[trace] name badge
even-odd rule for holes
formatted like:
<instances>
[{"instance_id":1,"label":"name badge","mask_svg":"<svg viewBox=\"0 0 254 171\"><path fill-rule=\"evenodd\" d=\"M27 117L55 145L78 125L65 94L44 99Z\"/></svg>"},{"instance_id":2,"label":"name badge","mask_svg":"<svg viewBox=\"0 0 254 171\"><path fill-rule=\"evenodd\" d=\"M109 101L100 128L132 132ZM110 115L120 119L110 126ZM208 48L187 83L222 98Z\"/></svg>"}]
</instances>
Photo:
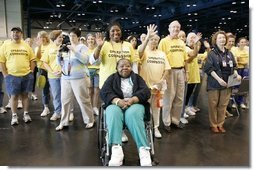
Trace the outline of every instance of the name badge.
<instances>
[{"instance_id":1,"label":"name badge","mask_svg":"<svg viewBox=\"0 0 254 171\"><path fill-rule=\"evenodd\" d=\"M222 66L225 67L227 66L226 60L225 62L223 59L222 64Z\"/></svg>"},{"instance_id":2,"label":"name badge","mask_svg":"<svg viewBox=\"0 0 254 171\"><path fill-rule=\"evenodd\" d=\"M233 61L231 59L228 63L230 67L233 67Z\"/></svg>"}]
</instances>

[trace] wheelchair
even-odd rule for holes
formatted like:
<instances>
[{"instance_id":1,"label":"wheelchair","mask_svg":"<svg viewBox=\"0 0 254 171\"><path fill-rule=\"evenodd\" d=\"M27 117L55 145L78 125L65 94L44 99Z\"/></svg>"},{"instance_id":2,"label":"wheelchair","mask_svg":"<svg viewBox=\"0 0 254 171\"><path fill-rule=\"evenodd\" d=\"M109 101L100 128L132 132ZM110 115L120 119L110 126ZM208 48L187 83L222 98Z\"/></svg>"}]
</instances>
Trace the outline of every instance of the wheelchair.
<instances>
[{"instance_id":1,"label":"wheelchair","mask_svg":"<svg viewBox=\"0 0 254 171\"><path fill-rule=\"evenodd\" d=\"M110 160L111 154L111 147L108 143L108 132L106 124L105 113L105 108L103 104L100 108L100 109L97 122L97 137L99 153L100 158L103 166L108 166ZM145 125L145 129L148 142L150 149L150 153L152 162L152 166L155 166L159 164L158 160L156 159L155 159L154 140L154 133L153 122L153 118L150 111L149 110L149 115L146 114L144 118ZM150 110L150 105L148 102L149 108Z\"/></svg>"}]
</instances>

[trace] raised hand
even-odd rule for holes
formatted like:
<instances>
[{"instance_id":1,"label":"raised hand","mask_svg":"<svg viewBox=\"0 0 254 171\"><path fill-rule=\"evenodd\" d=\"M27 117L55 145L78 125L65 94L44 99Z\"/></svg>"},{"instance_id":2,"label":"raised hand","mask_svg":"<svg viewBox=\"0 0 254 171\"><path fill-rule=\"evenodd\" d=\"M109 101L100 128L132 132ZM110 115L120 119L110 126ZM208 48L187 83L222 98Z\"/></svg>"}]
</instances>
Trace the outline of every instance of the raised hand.
<instances>
[{"instance_id":1,"label":"raised hand","mask_svg":"<svg viewBox=\"0 0 254 171\"><path fill-rule=\"evenodd\" d=\"M197 43L202 37L202 33L199 32L199 34L198 32L194 40L194 43Z\"/></svg>"},{"instance_id":2,"label":"raised hand","mask_svg":"<svg viewBox=\"0 0 254 171\"><path fill-rule=\"evenodd\" d=\"M149 24L151 25L147 26L147 37L150 38L157 34L158 31L155 29L157 29L157 25L153 24Z\"/></svg>"},{"instance_id":3,"label":"raised hand","mask_svg":"<svg viewBox=\"0 0 254 171\"><path fill-rule=\"evenodd\" d=\"M99 33L99 32L95 34L96 42L97 46L101 47L104 43L105 42L105 38L103 38L102 33Z\"/></svg>"},{"instance_id":4,"label":"raised hand","mask_svg":"<svg viewBox=\"0 0 254 171\"><path fill-rule=\"evenodd\" d=\"M203 42L206 49L210 49L210 45L208 41L204 40L206 41Z\"/></svg>"}]
</instances>

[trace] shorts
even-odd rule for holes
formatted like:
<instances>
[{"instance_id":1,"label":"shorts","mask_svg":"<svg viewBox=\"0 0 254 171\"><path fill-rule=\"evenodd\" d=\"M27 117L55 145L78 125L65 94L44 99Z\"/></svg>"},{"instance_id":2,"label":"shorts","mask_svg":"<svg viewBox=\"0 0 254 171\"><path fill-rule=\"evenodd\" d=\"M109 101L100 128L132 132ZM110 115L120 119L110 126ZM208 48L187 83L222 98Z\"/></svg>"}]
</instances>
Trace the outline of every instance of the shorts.
<instances>
[{"instance_id":1,"label":"shorts","mask_svg":"<svg viewBox=\"0 0 254 171\"><path fill-rule=\"evenodd\" d=\"M90 87L97 87L95 88L99 87L99 73L98 75L99 69L89 69L90 81Z\"/></svg>"},{"instance_id":2,"label":"shorts","mask_svg":"<svg viewBox=\"0 0 254 171\"><path fill-rule=\"evenodd\" d=\"M30 73L24 76L21 76L19 77L11 75L7 75L5 78L6 89L8 94L11 95L19 95L17 94L32 92L33 89L34 77L33 73Z\"/></svg>"}]
</instances>

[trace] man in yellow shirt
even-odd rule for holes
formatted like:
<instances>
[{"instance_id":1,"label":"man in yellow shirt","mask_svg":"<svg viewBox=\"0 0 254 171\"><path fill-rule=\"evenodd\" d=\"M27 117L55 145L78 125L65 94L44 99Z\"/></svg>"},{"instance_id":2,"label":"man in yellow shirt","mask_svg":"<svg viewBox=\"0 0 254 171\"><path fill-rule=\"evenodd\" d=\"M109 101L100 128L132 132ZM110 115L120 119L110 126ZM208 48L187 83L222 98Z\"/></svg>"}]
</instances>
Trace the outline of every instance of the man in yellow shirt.
<instances>
[{"instance_id":1,"label":"man in yellow shirt","mask_svg":"<svg viewBox=\"0 0 254 171\"><path fill-rule=\"evenodd\" d=\"M24 112L23 119L26 123L31 121L31 118L28 113L29 102L28 97L28 93L32 91L34 78L32 73L34 69L35 65L35 57L32 48L23 41L22 40L22 31L20 27L15 27L11 29L11 40L1 46L0 51L0 63L2 68L2 72L4 76L7 89L7 93L11 96L11 104L12 116L11 125L19 124L18 123L17 108L19 95L21 95L24 108Z\"/></svg>"},{"instance_id":2,"label":"man in yellow shirt","mask_svg":"<svg viewBox=\"0 0 254 171\"><path fill-rule=\"evenodd\" d=\"M167 88L164 94L163 99L163 104L162 119L164 124L164 128L165 128L167 132L171 132L171 126L170 128L171 123L175 124L177 127L182 129L185 126L180 121L181 114L183 106L184 93L185 87L185 83L188 79L188 72L185 60L187 59L186 47L184 42L177 37L180 31L181 26L179 22L175 20L169 24L169 35L160 41L158 49L163 51L166 55L168 59L169 63L171 67L171 71L166 78L167 84Z\"/></svg>"}]
</instances>

